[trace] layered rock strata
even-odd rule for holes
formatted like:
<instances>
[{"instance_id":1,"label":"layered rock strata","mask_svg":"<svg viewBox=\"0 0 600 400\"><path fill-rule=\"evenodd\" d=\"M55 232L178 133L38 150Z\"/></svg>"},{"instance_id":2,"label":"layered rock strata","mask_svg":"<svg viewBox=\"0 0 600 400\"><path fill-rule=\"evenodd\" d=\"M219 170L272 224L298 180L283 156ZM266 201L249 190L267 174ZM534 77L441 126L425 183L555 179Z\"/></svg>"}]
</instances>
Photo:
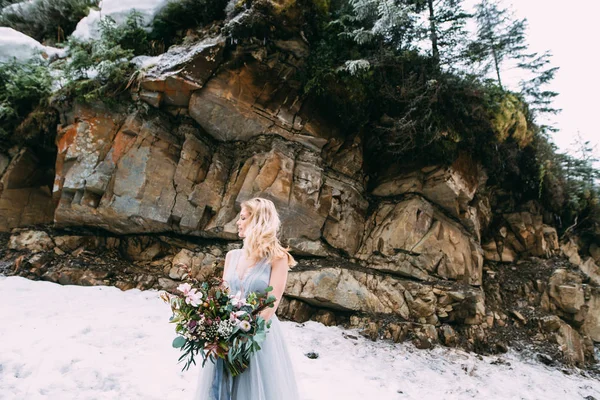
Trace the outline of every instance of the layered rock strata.
<instances>
[{"instance_id":1,"label":"layered rock strata","mask_svg":"<svg viewBox=\"0 0 600 400\"><path fill-rule=\"evenodd\" d=\"M280 314L299 321L312 318L327 324L344 323L362 328L369 337L414 338L421 348L440 342L453 346L466 337L473 349L486 340L488 331L509 326L528 326L535 320L544 326L543 334L559 343L570 362L579 364L590 357L589 341L598 341L598 259L591 257L582 263L576 248L559 248L557 232L544 223L540 213L525 209L494 216L487 193L485 171L465 154L449 165L409 167L392 166L369 182L363 145L366 132L344 133L305 96L301 95L301 84L295 78L309 49L302 39L230 46L219 36L190 45L173 47L165 54L149 62L133 95L137 106L110 108L102 104L77 104L62 113L57 139L56 173L51 197L35 177L35 158L25 149L10 159L0 158L1 181L0 202L3 229L52 221L56 228L101 228L108 236L47 235L16 230L9 241L12 253L5 255L10 272L61 283L110 284L123 288L174 290L184 274L179 265L188 264L197 280L219 274L227 247L215 244L215 240L233 241L238 239L235 225L242 201L257 196L268 198L276 204L282 221L281 238L302 263L290 273ZM547 323L507 304L500 289L492 291L494 273L501 274L501 268L517 268L528 256L549 259L563 252L578 268L556 268L542 280L524 284L520 297L559 321ZM100 253L114 262L109 268ZM202 242L202 246L192 246L192 238ZM189 240L173 239L174 235L184 235Z\"/></svg>"}]
</instances>

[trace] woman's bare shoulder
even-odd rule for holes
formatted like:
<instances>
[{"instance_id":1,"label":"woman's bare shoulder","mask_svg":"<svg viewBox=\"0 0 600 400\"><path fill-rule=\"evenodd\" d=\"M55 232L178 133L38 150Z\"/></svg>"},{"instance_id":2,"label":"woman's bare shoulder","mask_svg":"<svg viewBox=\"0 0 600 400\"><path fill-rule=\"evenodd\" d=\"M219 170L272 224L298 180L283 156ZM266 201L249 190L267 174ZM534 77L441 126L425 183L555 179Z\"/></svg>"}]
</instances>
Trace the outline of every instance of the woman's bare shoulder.
<instances>
[{"instance_id":1,"label":"woman's bare shoulder","mask_svg":"<svg viewBox=\"0 0 600 400\"><path fill-rule=\"evenodd\" d=\"M226 254L226 257L229 257L233 255L239 251L241 251L241 249L231 249L233 250L229 250Z\"/></svg>"},{"instance_id":2,"label":"woman's bare shoulder","mask_svg":"<svg viewBox=\"0 0 600 400\"><path fill-rule=\"evenodd\" d=\"M271 261L271 263L272 267L276 268L281 267L288 267L288 261L289 261L288 257L286 253L284 253L284 254L278 257L274 257Z\"/></svg>"}]
</instances>

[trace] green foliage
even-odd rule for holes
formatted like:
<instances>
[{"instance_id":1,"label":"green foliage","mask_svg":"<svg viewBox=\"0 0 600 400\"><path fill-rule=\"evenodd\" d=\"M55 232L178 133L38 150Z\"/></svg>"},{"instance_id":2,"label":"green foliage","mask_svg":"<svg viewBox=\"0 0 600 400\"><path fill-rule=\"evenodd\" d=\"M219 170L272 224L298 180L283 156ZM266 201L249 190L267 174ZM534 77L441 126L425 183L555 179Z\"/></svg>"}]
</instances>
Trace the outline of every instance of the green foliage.
<instances>
[{"instance_id":1,"label":"green foliage","mask_svg":"<svg viewBox=\"0 0 600 400\"><path fill-rule=\"evenodd\" d=\"M99 0L34 0L30 2L25 2L11 7L0 12L0 26L10 27L26 34L41 42L63 42L67 36L73 32L78 22L88 14L90 8L97 7Z\"/></svg>"},{"instance_id":2,"label":"green foliage","mask_svg":"<svg viewBox=\"0 0 600 400\"><path fill-rule=\"evenodd\" d=\"M527 48L525 41L526 19L515 20L509 11L500 7L497 0L483 0L476 8L475 19L478 27L477 36L469 46L468 53L473 63L478 63L482 68L483 75L492 70L496 73L499 84L502 88L501 67L504 62L509 59L519 60L525 57Z\"/></svg>"},{"instance_id":3,"label":"green foliage","mask_svg":"<svg viewBox=\"0 0 600 400\"><path fill-rule=\"evenodd\" d=\"M468 19L472 16L464 11L462 6L463 0L413 0L417 13L424 14L427 20L419 29L421 38L427 38L431 44L431 57L441 65L448 69L454 68L454 64L461 59L464 52L464 45L467 40L467 32L465 28Z\"/></svg>"},{"instance_id":4,"label":"green foliage","mask_svg":"<svg viewBox=\"0 0 600 400\"><path fill-rule=\"evenodd\" d=\"M343 34L360 44L375 43L386 43L396 50L412 48L413 41L418 34L415 9L415 5L408 1L386 0L349 0L349 10L336 21L343 24L345 28Z\"/></svg>"},{"instance_id":5,"label":"green foliage","mask_svg":"<svg viewBox=\"0 0 600 400\"><path fill-rule=\"evenodd\" d=\"M169 2L158 14L153 22L151 38L155 40L160 40L164 41L166 47L176 42L178 37L182 37L187 29L202 27L211 22L225 17L225 8L227 4L227 0L181 0Z\"/></svg>"},{"instance_id":6,"label":"green foliage","mask_svg":"<svg viewBox=\"0 0 600 400\"><path fill-rule=\"evenodd\" d=\"M124 24L117 25L112 17L106 17L100 20L101 41L108 45L113 44L119 45L122 49L131 50L134 55L138 55L147 54L152 51L148 33L142 28L143 18L142 14L134 9L128 16Z\"/></svg>"},{"instance_id":7,"label":"green foliage","mask_svg":"<svg viewBox=\"0 0 600 400\"><path fill-rule=\"evenodd\" d=\"M576 154L572 155L558 152L556 146L544 135L538 135L534 144L537 162L540 167L540 177L539 198L543 205L558 216L558 224L561 231L574 231L583 236L590 236L598 240L600 239L600 188L598 184L600 177L600 172L593 164L599 161L594 155L595 149L591 148L589 144L578 137L575 144L578 148Z\"/></svg>"},{"instance_id":8,"label":"green foliage","mask_svg":"<svg viewBox=\"0 0 600 400\"><path fill-rule=\"evenodd\" d=\"M325 21L309 39L311 51L303 77L305 93L315 99L318 107L346 134L364 131L365 163L371 171L379 171L392 164L445 164L453 162L462 153L470 154L473 159L481 162L490 175L489 184L514 193L516 203L537 197L541 173L531 142L537 133L530 110L520 94L506 92L493 81L482 80L479 75L461 75L454 71L443 72L433 57L421 54L415 50L401 50L391 41L384 39L360 42L347 32L371 27L363 21L347 17L356 11L342 8L332 13L331 22ZM350 68L362 65L368 68Z\"/></svg>"},{"instance_id":9,"label":"green foliage","mask_svg":"<svg viewBox=\"0 0 600 400\"><path fill-rule=\"evenodd\" d=\"M551 56L550 52L546 52L540 55L536 54L529 55L528 59L519 64L520 68L530 71L534 75L529 79L521 81L521 92L529 104L532 111L535 115L546 113L557 114L560 110L553 107L552 103L554 98L559 94L553 91L544 89L544 87L552 81L559 68L550 65L550 60ZM542 130L553 130L552 126L542 126Z\"/></svg>"},{"instance_id":10,"label":"green foliage","mask_svg":"<svg viewBox=\"0 0 600 400\"><path fill-rule=\"evenodd\" d=\"M70 59L58 66L64 74L65 84L60 92L68 97L86 101L101 99L105 101L122 93L128 86L134 70L130 62L136 51L141 51L148 46L146 34L140 26L141 19L139 14L134 12L129 17L125 25L117 25L111 17L105 17L100 24L101 37L97 40L81 41L71 37L68 43L70 51Z\"/></svg>"},{"instance_id":11,"label":"green foliage","mask_svg":"<svg viewBox=\"0 0 600 400\"><path fill-rule=\"evenodd\" d=\"M26 118L31 111L45 104L45 102L51 91L52 80L47 66L41 60L35 59L27 64L22 64L15 61L4 63L0 63L0 140L12 140L12 136L18 127Z\"/></svg>"}]
</instances>

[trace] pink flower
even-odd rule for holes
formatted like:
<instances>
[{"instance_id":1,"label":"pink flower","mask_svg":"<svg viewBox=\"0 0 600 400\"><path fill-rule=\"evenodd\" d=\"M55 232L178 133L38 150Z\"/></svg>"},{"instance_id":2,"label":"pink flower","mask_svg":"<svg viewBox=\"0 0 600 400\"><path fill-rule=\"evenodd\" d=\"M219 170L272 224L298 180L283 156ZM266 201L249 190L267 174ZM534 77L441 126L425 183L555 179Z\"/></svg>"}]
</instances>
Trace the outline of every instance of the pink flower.
<instances>
[{"instance_id":1,"label":"pink flower","mask_svg":"<svg viewBox=\"0 0 600 400\"><path fill-rule=\"evenodd\" d=\"M185 302L190 305L197 307L201 302L203 296L201 292L199 292L188 283L182 283L177 288L178 291L182 292L185 297Z\"/></svg>"},{"instance_id":2,"label":"pink flower","mask_svg":"<svg viewBox=\"0 0 600 400\"><path fill-rule=\"evenodd\" d=\"M182 283L184 284L180 284L177 288L177 290L183 293L186 297L188 294L192 289L191 285L188 283Z\"/></svg>"},{"instance_id":3,"label":"pink flower","mask_svg":"<svg viewBox=\"0 0 600 400\"><path fill-rule=\"evenodd\" d=\"M248 313L247 312L242 310L234 312L232 312L230 314L230 320L235 320L240 319L238 318L244 315Z\"/></svg>"},{"instance_id":4,"label":"pink flower","mask_svg":"<svg viewBox=\"0 0 600 400\"><path fill-rule=\"evenodd\" d=\"M248 304L241 294L241 291L239 291L234 295L230 295L231 303L234 307L240 308L243 306L248 305Z\"/></svg>"},{"instance_id":5,"label":"pink flower","mask_svg":"<svg viewBox=\"0 0 600 400\"><path fill-rule=\"evenodd\" d=\"M191 289L187 294L185 299L186 303L196 307L201 303L202 296L202 292L197 292L197 289Z\"/></svg>"}]
</instances>

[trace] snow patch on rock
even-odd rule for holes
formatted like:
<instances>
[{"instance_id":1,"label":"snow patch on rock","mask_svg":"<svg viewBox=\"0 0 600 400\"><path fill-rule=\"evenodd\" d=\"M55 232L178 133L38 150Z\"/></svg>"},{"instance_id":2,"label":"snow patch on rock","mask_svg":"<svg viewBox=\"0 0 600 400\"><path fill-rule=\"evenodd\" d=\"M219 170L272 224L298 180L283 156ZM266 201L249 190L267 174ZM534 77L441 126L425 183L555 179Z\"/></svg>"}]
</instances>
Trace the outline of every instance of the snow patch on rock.
<instances>
[{"instance_id":1,"label":"snow patch on rock","mask_svg":"<svg viewBox=\"0 0 600 400\"><path fill-rule=\"evenodd\" d=\"M82 40L97 39L100 37L99 25L100 19L109 16L114 19L117 24L121 24L126 21L131 12L135 10L141 14L142 20L141 22L143 26L148 26L153 20L156 15L170 0L104 0L100 2L98 10L91 10L89 14L80 21L72 35L74 37Z\"/></svg>"},{"instance_id":2,"label":"snow patch on rock","mask_svg":"<svg viewBox=\"0 0 600 400\"><path fill-rule=\"evenodd\" d=\"M65 50L43 45L36 40L22 33L11 28L4 27L0 27L0 62L7 62L15 59L20 62L24 62L36 57L48 58L63 57L67 54Z\"/></svg>"}]
</instances>

